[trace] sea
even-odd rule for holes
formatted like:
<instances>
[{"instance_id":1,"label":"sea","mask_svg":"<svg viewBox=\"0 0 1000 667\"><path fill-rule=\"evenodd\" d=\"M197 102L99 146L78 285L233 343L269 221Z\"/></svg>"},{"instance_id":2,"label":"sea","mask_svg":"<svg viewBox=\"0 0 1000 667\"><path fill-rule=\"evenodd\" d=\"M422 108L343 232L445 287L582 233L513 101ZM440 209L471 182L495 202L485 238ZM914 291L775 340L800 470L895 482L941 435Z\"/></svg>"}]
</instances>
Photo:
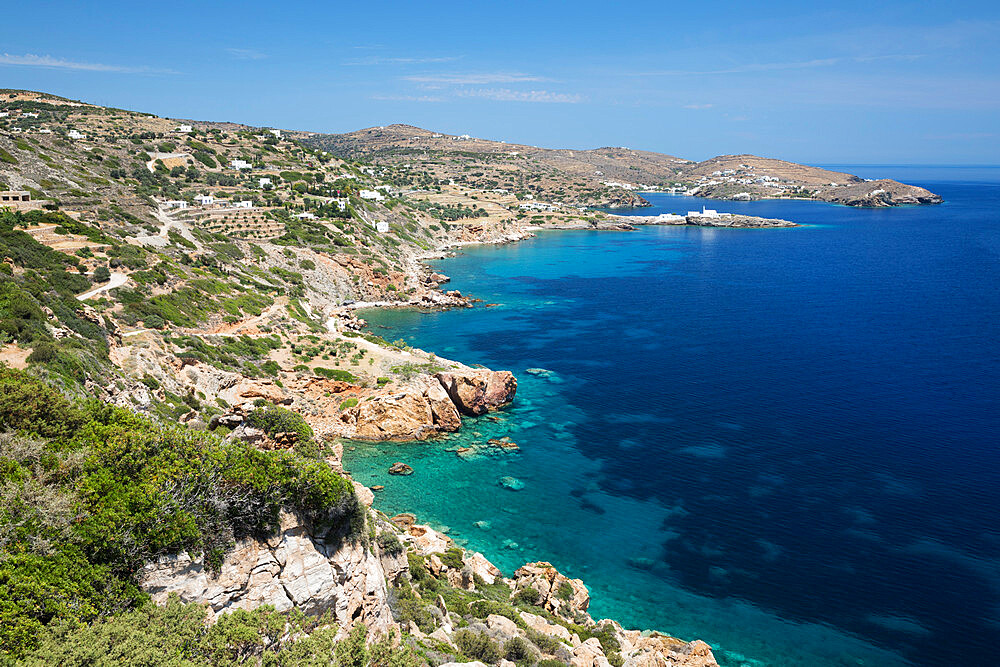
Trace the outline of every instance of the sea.
<instances>
[{"instance_id":1,"label":"sea","mask_svg":"<svg viewBox=\"0 0 1000 667\"><path fill-rule=\"evenodd\" d=\"M382 310L362 312L372 332L467 364L514 371L519 382L516 400L505 412L465 421L460 433L416 443L347 443L344 465L365 485L385 485L375 498L383 512L411 512L510 573L525 562L547 561L590 587L592 616L709 642L722 666L997 665L1000 642L1000 167L834 166L830 168L921 185L944 197L943 205L863 209L806 201L731 202L652 193L644 215L701 209L789 219L803 226L785 229L640 228L635 231L540 231L534 239L510 245L469 247L432 265L453 279L446 287L484 300L472 309L437 312ZM414 467L408 478L386 474L396 460ZM486 441L507 436L520 447L513 454Z\"/></svg>"}]
</instances>

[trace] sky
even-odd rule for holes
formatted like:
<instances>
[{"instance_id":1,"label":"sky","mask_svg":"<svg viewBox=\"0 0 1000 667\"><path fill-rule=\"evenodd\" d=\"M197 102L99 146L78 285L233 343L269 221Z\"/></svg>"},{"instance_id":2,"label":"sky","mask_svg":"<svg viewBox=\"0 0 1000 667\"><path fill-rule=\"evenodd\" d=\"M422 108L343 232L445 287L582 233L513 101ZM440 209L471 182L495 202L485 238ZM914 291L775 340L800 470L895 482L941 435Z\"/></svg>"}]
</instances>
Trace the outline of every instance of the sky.
<instances>
[{"instance_id":1,"label":"sky","mask_svg":"<svg viewBox=\"0 0 1000 667\"><path fill-rule=\"evenodd\" d=\"M750 153L814 164L1000 164L1000 2L804 2L535 2L531 3L365 2L54 2L8 2L0 30L0 88L24 88L167 117L225 121L320 132L344 132L377 125L406 123L437 131L549 147L583 148L625 146L699 160L720 154Z\"/></svg>"}]
</instances>

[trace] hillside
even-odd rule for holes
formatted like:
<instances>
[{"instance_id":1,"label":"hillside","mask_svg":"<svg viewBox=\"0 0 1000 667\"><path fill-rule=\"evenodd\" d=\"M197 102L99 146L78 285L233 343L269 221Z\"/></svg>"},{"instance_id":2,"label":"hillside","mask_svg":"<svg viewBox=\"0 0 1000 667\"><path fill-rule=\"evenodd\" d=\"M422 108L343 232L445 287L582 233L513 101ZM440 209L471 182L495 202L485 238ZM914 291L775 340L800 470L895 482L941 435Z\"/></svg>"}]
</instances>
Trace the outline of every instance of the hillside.
<instances>
[{"instance_id":1,"label":"hillside","mask_svg":"<svg viewBox=\"0 0 1000 667\"><path fill-rule=\"evenodd\" d=\"M368 333L352 311L361 303L437 308L472 307L472 298L440 287L449 281L420 262L463 243L504 243L528 237L532 226L623 228L607 215L442 181L424 172L333 156L275 128L169 119L26 91L0 91L0 560L0 664L76 664L97 652L123 664L150 664L150 656L185 655L188 664L226 665L251 659L265 664L420 665L478 659L533 664L716 664L707 644L646 636L588 616L586 587L540 562L505 578L484 558L402 515L391 520L371 507L374 495L342 469L343 438L416 441L460 429L464 418L502 409L513 400L518 382L510 372L471 367ZM366 646L366 632L384 638Z\"/></svg>"},{"instance_id":2,"label":"hillside","mask_svg":"<svg viewBox=\"0 0 1000 667\"><path fill-rule=\"evenodd\" d=\"M859 206L884 206L939 203L941 198L924 189L887 180L869 182L852 175L769 158L746 155L718 156L699 163L673 156L621 147L586 150L552 149L437 133L406 125L391 125L342 134L303 134L303 142L342 157L370 160L376 164L427 170L434 178L464 183L483 190L499 188L574 205L610 207L644 204L637 191L664 190L721 199L808 198Z\"/></svg>"}]
</instances>

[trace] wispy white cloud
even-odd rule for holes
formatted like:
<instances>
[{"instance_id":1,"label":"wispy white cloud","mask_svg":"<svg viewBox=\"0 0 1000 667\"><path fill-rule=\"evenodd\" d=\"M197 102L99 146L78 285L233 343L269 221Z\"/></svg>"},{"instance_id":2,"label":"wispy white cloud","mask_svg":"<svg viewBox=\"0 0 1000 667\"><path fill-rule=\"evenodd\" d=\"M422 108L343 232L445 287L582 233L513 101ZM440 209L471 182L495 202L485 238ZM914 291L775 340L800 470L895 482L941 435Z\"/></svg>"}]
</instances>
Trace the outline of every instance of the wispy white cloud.
<instances>
[{"instance_id":1,"label":"wispy white cloud","mask_svg":"<svg viewBox=\"0 0 1000 667\"><path fill-rule=\"evenodd\" d=\"M506 88L492 88L488 89L466 89L456 92L457 97L486 99L500 101L538 103L579 103L585 101L581 95L552 92L541 90L519 91Z\"/></svg>"},{"instance_id":2,"label":"wispy white cloud","mask_svg":"<svg viewBox=\"0 0 1000 667\"><path fill-rule=\"evenodd\" d=\"M423 57L396 57L373 56L365 58L350 60L344 63L346 65L400 65L423 64L445 63L460 60L462 56L445 56Z\"/></svg>"},{"instance_id":3,"label":"wispy white cloud","mask_svg":"<svg viewBox=\"0 0 1000 667\"><path fill-rule=\"evenodd\" d=\"M836 57L806 60L768 63L751 63L720 69L698 70L665 70L641 72L630 72L634 76L677 76L696 75L700 76L711 75L738 74L829 67L851 63L868 63L882 61L913 61L922 56L909 54L894 55L843 57Z\"/></svg>"},{"instance_id":4,"label":"wispy white cloud","mask_svg":"<svg viewBox=\"0 0 1000 667\"><path fill-rule=\"evenodd\" d=\"M417 75L405 76L404 79L415 83L445 85L480 85L546 81L547 79L534 75L519 73L470 73L465 74Z\"/></svg>"},{"instance_id":5,"label":"wispy white cloud","mask_svg":"<svg viewBox=\"0 0 1000 667\"><path fill-rule=\"evenodd\" d=\"M252 49L242 48L226 48L226 52L230 54L233 58L243 60L260 60L268 57L267 54Z\"/></svg>"},{"instance_id":6,"label":"wispy white cloud","mask_svg":"<svg viewBox=\"0 0 1000 667\"><path fill-rule=\"evenodd\" d=\"M158 69L141 66L141 67L71 61L46 55L42 56L33 54L16 55L3 52L0 56L0 65L33 67L81 71L120 73L175 74L176 71L168 69Z\"/></svg>"},{"instance_id":7,"label":"wispy white cloud","mask_svg":"<svg viewBox=\"0 0 1000 667\"><path fill-rule=\"evenodd\" d=\"M693 110L706 110L712 108L714 105L710 103L705 104L689 104L683 105L683 108Z\"/></svg>"},{"instance_id":8,"label":"wispy white cloud","mask_svg":"<svg viewBox=\"0 0 1000 667\"><path fill-rule=\"evenodd\" d=\"M424 95L420 96L410 95L371 95L370 99L382 101L394 101L417 102L446 102L445 98L438 96Z\"/></svg>"}]
</instances>

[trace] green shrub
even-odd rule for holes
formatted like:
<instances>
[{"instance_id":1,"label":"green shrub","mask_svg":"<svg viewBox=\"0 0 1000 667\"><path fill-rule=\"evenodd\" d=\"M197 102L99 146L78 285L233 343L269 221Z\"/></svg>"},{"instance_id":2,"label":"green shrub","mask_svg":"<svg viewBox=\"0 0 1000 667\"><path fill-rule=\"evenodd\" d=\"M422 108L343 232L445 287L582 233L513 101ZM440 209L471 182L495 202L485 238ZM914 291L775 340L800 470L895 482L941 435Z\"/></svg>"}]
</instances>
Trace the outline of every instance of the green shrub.
<instances>
[{"instance_id":1,"label":"green shrub","mask_svg":"<svg viewBox=\"0 0 1000 667\"><path fill-rule=\"evenodd\" d=\"M320 367L312 369L314 373L320 376L349 383L354 383L358 381L357 377L348 371L337 369L331 369Z\"/></svg>"},{"instance_id":2,"label":"green shrub","mask_svg":"<svg viewBox=\"0 0 1000 667\"><path fill-rule=\"evenodd\" d=\"M464 628L454 633L452 639L456 646L462 654L470 658L488 663L495 663L499 661L502 654L496 642L486 635Z\"/></svg>"},{"instance_id":3,"label":"green shrub","mask_svg":"<svg viewBox=\"0 0 1000 667\"><path fill-rule=\"evenodd\" d=\"M441 554L439 556L442 563L451 568L461 570L464 566L463 558L464 552L461 548L452 548Z\"/></svg>"},{"instance_id":4,"label":"green shrub","mask_svg":"<svg viewBox=\"0 0 1000 667\"><path fill-rule=\"evenodd\" d=\"M527 586L516 593L514 597L514 602L521 604L526 604L532 606L537 604L541 596L538 590L531 586Z\"/></svg>"},{"instance_id":5,"label":"green shrub","mask_svg":"<svg viewBox=\"0 0 1000 667\"><path fill-rule=\"evenodd\" d=\"M377 544L381 550L391 555L395 555L401 553L404 548L396 534L391 531L386 531L379 534L377 540Z\"/></svg>"},{"instance_id":6,"label":"green shrub","mask_svg":"<svg viewBox=\"0 0 1000 667\"><path fill-rule=\"evenodd\" d=\"M523 638L519 637L513 637L504 643L502 649L502 654L504 658L521 666L530 665L534 663L537 652L533 646Z\"/></svg>"},{"instance_id":7,"label":"green shrub","mask_svg":"<svg viewBox=\"0 0 1000 667\"><path fill-rule=\"evenodd\" d=\"M45 363L50 362L57 358L58 354L58 347L54 343L46 341L36 343L27 359L28 363Z\"/></svg>"},{"instance_id":8,"label":"green shrub","mask_svg":"<svg viewBox=\"0 0 1000 667\"><path fill-rule=\"evenodd\" d=\"M359 400L355 397L347 399L340 404L339 409L342 411L355 406L358 405Z\"/></svg>"},{"instance_id":9,"label":"green shrub","mask_svg":"<svg viewBox=\"0 0 1000 667\"><path fill-rule=\"evenodd\" d=\"M563 601L569 601L572 597L574 593L574 589L570 583L566 581L560 583L557 589L557 598Z\"/></svg>"},{"instance_id":10,"label":"green shrub","mask_svg":"<svg viewBox=\"0 0 1000 667\"><path fill-rule=\"evenodd\" d=\"M313 438L313 430L299 414L288 409L277 406L269 406L262 409L255 410L248 415L246 420L249 424L262 430L272 437L275 433L287 432L294 432L303 440Z\"/></svg>"}]
</instances>

